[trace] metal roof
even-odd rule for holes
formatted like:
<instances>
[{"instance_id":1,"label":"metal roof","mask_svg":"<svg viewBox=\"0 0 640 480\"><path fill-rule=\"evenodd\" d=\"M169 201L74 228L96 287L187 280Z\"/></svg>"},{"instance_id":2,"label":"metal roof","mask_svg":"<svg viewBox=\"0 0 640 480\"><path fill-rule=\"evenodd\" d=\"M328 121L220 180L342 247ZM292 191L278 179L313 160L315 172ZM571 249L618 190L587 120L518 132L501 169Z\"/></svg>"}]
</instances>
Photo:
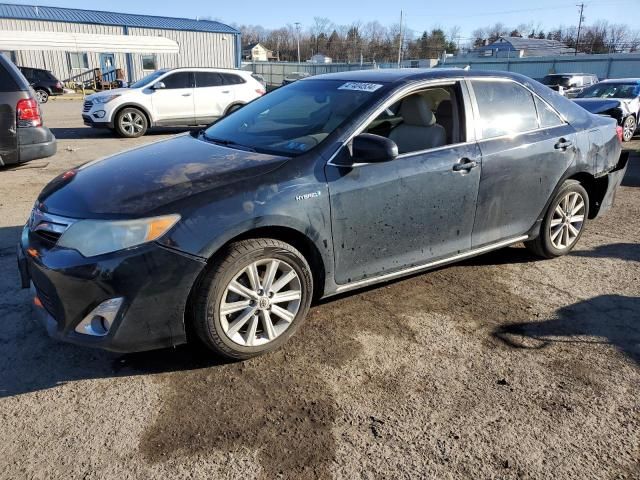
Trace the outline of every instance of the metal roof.
<instances>
[{"instance_id":1,"label":"metal roof","mask_svg":"<svg viewBox=\"0 0 640 480\"><path fill-rule=\"evenodd\" d=\"M43 6L10 4L0 3L0 18L7 18L27 20L53 21L75 23L162 29L173 30L181 30L205 32L239 34L236 29L222 23L214 21L132 14L103 11L87 10Z\"/></svg>"},{"instance_id":2,"label":"metal roof","mask_svg":"<svg viewBox=\"0 0 640 480\"><path fill-rule=\"evenodd\" d=\"M555 40L531 38L517 37L499 37L503 40L509 43L518 50L523 49L535 50L544 49L556 50L557 49L567 49L568 47L563 43Z\"/></svg>"}]
</instances>

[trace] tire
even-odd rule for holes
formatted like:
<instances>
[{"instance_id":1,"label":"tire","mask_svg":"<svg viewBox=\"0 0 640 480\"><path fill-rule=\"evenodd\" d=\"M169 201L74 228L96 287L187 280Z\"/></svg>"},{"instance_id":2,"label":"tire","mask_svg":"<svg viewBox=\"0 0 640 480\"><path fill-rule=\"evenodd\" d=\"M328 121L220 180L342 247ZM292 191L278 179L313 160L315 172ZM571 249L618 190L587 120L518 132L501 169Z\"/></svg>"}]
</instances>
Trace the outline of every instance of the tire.
<instances>
[{"instance_id":1,"label":"tire","mask_svg":"<svg viewBox=\"0 0 640 480\"><path fill-rule=\"evenodd\" d=\"M623 130L623 141L626 142L631 141L636 131L637 127L637 123L635 118L633 115L629 115L624 121L622 126Z\"/></svg>"},{"instance_id":2,"label":"tire","mask_svg":"<svg viewBox=\"0 0 640 480\"><path fill-rule=\"evenodd\" d=\"M119 136L127 138L136 138L144 135L148 128L148 123L145 115L141 110L131 107L122 109L116 116L115 129Z\"/></svg>"},{"instance_id":3,"label":"tire","mask_svg":"<svg viewBox=\"0 0 640 480\"><path fill-rule=\"evenodd\" d=\"M245 106L242 104L234 104L229 107L225 113L225 117L226 116L238 110L243 106Z\"/></svg>"},{"instance_id":4,"label":"tire","mask_svg":"<svg viewBox=\"0 0 640 480\"><path fill-rule=\"evenodd\" d=\"M578 242L588 221L589 205L589 198L587 192L577 180L566 180L556 195L547 210L541 225L539 234L535 239L525 242L525 246L534 254L543 258L554 258L568 254ZM572 207L573 215L567 215L565 211Z\"/></svg>"},{"instance_id":5,"label":"tire","mask_svg":"<svg viewBox=\"0 0 640 480\"><path fill-rule=\"evenodd\" d=\"M42 89L37 89L35 92L38 103L42 104L47 103L47 102L49 98L49 94L46 90Z\"/></svg>"},{"instance_id":6,"label":"tire","mask_svg":"<svg viewBox=\"0 0 640 480\"><path fill-rule=\"evenodd\" d=\"M311 270L304 256L289 244L274 239L263 238L244 240L231 244L214 262L199 283L193 302L193 325L196 335L210 350L229 359L242 360L275 350L287 341L302 324L307 314L313 294L313 282ZM275 271L269 282L269 269ZM269 292L269 286L273 286L276 294ZM250 272L254 272L254 280L250 277Z\"/></svg>"}]
</instances>

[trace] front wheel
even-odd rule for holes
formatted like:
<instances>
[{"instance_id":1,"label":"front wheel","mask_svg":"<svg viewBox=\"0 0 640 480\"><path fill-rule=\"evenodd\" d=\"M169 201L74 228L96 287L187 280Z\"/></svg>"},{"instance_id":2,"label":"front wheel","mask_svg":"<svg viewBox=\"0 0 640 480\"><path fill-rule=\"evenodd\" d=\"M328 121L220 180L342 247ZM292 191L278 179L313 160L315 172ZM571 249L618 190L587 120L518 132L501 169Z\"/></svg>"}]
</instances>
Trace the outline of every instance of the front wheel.
<instances>
[{"instance_id":1,"label":"front wheel","mask_svg":"<svg viewBox=\"0 0 640 480\"><path fill-rule=\"evenodd\" d=\"M47 103L49 97L49 93L45 90L41 89L36 89L35 94L37 101L41 104Z\"/></svg>"},{"instance_id":2,"label":"front wheel","mask_svg":"<svg viewBox=\"0 0 640 480\"><path fill-rule=\"evenodd\" d=\"M637 127L637 123L635 117L632 115L628 116L623 123L623 141L626 142L631 141L636 131Z\"/></svg>"},{"instance_id":3,"label":"front wheel","mask_svg":"<svg viewBox=\"0 0 640 480\"><path fill-rule=\"evenodd\" d=\"M562 186L551 203L544 217L538 237L533 240L525 242L525 246L533 253L544 258L552 258L564 255L570 252L577 243L583 232L587 221L589 210L589 200L587 192L577 180L567 180Z\"/></svg>"},{"instance_id":4,"label":"front wheel","mask_svg":"<svg viewBox=\"0 0 640 480\"><path fill-rule=\"evenodd\" d=\"M194 329L201 341L214 352L231 359L245 359L277 349L291 337L300 326L306 317L312 297L313 285L311 270L304 256L291 245L277 240L264 238L240 241L230 245L215 262L199 284L193 310Z\"/></svg>"},{"instance_id":5,"label":"front wheel","mask_svg":"<svg viewBox=\"0 0 640 480\"><path fill-rule=\"evenodd\" d=\"M141 111L136 108L125 108L117 114L115 124L115 129L118 134L119 135L126 138L136 138L145 134L148 127L146 116Z\"/></svg>"}]
</instances>

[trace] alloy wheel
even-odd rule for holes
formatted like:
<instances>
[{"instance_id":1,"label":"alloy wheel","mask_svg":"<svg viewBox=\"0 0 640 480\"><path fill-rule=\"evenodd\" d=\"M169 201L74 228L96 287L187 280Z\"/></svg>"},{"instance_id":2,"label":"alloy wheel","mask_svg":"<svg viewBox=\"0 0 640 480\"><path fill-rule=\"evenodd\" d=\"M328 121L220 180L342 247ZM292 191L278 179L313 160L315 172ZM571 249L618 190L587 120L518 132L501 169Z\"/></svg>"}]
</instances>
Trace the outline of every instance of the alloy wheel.
<instances>
[{"instance_id":1,"label":"alloy wheel","mask_svg":"<svg viewBox=\"0 0 640 480\"><path fill-rule=\"evenodd\" d=\"M123 115L121 119L120 124L123 130L129 135L134 135L142 131L144 127L144 120L141 115L134 112L128 112Z\"/></svg>"},{"instance_id":2,"label":"alloy wheel","mask_svg":"<svg viewBox=\"0 0 640 480\"><path fill-rule=\"evenodd\" d=\"M549 226L549 234L551 242L556 249L563 250L571 247L578 237L583 227L585 218L586 208L585 200L581 194L577 192L569 192L560 201L556 206Z\"/></svg>"},{"instance_id":3,"label":"alloy wheel","mask_svg":"<svg viewBox=\"0 0 640 480\"><path fill-rule=\"evenodd\" d=\"M283 260L268 258L256 261L245 267L236 274L225 288L219 307L219 314L223 331L230 340L239 345L249 347L263 345L276 339L288 329L299 311L302 297L301 282L297 272L293 267Z\"/></svg>"},{"instance_id":4,"label":"alloy wheel","mask_svg":"<svg viewBox=\"0 0 640 480\"><path fill-rule=\"evenodd\" d=\"M634 117L628 117L628 118L625 122L623 128L623 140L626 141L630 141L632 138L636 130L637 126L636 122Z\"/></svg>"},{"instance_id":5,"label":"alloy wheel","mask_svg":"<svg viewBox=\"0 0 640 480\"><path fill-rule=\"evenodd\" d=\"M40 103L46 103L48 99L48 95L49 96L47 92L40 90L36 90L35 94L36 96L37 101Z\"/></svg>"}]
</instances>

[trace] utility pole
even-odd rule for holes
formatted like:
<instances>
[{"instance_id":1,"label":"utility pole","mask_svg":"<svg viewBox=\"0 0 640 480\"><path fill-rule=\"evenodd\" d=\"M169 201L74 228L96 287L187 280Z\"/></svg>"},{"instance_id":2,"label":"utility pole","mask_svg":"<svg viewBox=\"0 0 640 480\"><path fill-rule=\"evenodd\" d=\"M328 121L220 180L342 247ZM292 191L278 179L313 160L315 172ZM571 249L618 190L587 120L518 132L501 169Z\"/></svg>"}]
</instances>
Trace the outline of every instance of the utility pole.
<instances>
[{"instance_id":1,"label":"utility pole","mask_svg":"<svg viewBox=\"0 0 640 480\"><path fill-rule=\"evenodd\" d=\"M402 49L403 37L403 12L401 9L400 16L400 24L399 39L398 56L398 60L397 67L400 68L401 62Z\"/></svg>"},{"instance_id":2,"label":"utility pole","mask_svg":"<svg viewBox=\"0 0 640 480\"><path fill-rule=\"evenodd\" d=\"M581 26L584 20L583 12L584 8L584 3L580 3L582 4L576 5L580 7L580 11L578 28L576 41L575 50L574 56L577 56L581 30Z\"/></svg>"},{"instance_id":3,"label":"utility pole","mask_svg":"<svg viewBox=\"0 0 640 480\"><path fill-rule=\"evenodd\" d=\"M301 25L300 22L295 22L295 26L297 34L297 57L298 63L301 63L300 50L300 29Z\"/></svg>"}]
</instances>

